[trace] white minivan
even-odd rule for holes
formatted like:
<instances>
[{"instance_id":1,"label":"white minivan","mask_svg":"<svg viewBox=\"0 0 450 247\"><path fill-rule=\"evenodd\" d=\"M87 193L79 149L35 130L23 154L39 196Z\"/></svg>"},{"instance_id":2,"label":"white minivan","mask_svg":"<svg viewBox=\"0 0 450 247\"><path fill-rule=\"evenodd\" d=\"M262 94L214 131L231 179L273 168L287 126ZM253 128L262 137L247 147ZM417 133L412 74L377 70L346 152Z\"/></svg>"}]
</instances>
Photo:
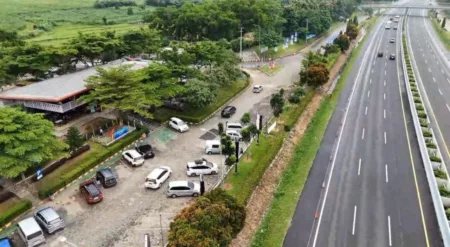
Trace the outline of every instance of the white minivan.
<instances>
[{"instance_id":1,"label":"white minivan","mask_svg":"<svg viewBox=\"0 0 450 247\"><path fill-rule=\"evenodd\" d=\"M18 223L18 233L21 239L23 240L27 247L33 247L41 244L46 242L43 231L42 230L36 221L33 217L30 217L23 220Z\"/></svg>"},{"instance_id":2,"label":"white minivan","mask_svg":"<svg viewBox=\"0 0 450 247\"><path fill-rule=\"evenodd\" d=\"M205 153L210 155L211 154L220 154L221 152L221 144L220 140L207 140L205 144Z\"/></svg>"},{"instance_id":3,"label":"white minivan","mask_svg":"<svg viewBox=\"0 0 450 247\"><path fill-rule=\"evenodd\" d=\"M226 126L226 131L232 130L237 132L240 133L241 133L241 132L243 128L242 124L240 123L227 123Z\"/></svg>"}]
</instances>

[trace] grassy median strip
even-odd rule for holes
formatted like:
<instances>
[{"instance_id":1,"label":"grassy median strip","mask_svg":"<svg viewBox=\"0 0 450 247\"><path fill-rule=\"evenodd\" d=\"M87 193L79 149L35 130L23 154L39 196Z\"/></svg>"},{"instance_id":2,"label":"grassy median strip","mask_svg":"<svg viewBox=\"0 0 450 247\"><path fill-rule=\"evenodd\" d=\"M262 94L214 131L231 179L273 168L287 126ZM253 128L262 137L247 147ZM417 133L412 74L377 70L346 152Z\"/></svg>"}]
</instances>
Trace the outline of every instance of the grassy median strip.
<instances>
[{"instance_id":1,"label":"grassy median strip","mask_svg":"<svg viewBox=\"0 0 450 247\"><path fill-rule=\"evenodd\" d=\"M431 22L433 27L437 33L441 41L445 46L447 50L450 50L450 32L449 32L444 28L442 28L440 23L438 22L436 18L431 18Z\"/></svg>"},{"instance_id":2,"label":"grassy median strip","mask_svg":"<svg viewBox=\"0 0 450 247\"><path fill-rule=\"evenodd\" d=\"M154 115L154 120L161 122L166 122L169 118L173 117L177 117L182 119L188 122L195 123L199 123L225 104L225 103L238 94L247 87L250 82L250 79L239 79L236 83L219 89L215 102L208 106L200 109L189 108L182 112L173 110L172 109L162 108L157 109Z\"/></svg>"},{"instance_id":3,"label":"grassy median strip","mask_svg":"<svg viewBox=\"0 0 450 247\"><path fill-rule=\"evenodd\" d=\"M364 39L354 52L337 85L331 98L326 97L322 102L320 107L315 114L309 125L309 126L299 144L296 146L294 154L289 165L283 175L280 183L273 200L259 230L256 232L251 246L282 246L286 234L305 183L311 167L313 163L329 121L338 102L340 94L362 47L366 39ZM372 29L369 26L368 30Z\"/></svg>"}]
</instances>

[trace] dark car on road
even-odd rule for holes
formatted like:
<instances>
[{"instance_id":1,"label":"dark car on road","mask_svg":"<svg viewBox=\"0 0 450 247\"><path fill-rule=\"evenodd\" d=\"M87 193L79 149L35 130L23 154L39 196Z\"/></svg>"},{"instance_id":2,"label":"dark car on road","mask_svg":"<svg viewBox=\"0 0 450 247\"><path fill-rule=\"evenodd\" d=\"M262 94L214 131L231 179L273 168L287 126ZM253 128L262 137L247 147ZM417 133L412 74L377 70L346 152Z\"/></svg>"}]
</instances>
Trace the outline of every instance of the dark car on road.
<instances>
[{"instance_id":1,"label":"dark car on road","mask_svg":"<svg viewBox=\"0 0 450 247\"><path fill-rule=\"evenodd\" d=\"M96 203L102 201L103 197L103 194L97 184L95 179L90 179L80 183L79 188L80 192L89 204Z\"/></svg>"},{"instance_id":2,"label":"dark car on road","mask_svg":"<svg viewBox=\"0 0 450 247\"><path fill-rule=\"evenodd\" d=\"M383 52L378 52L378 57L383 57Z\"/></svg>"},{"instance_id":3,"label":"dark car on road","mask_svg":"<svg viewBox=\"0 0 450 247\"><path fill-rule=\"evenodd\" d=\"M102 185L104 188L115 186L117 183L117 179L115 171L111 168L103 168L96 171L96 179L98 182L99 180Z\"/></svg>"},{"instance_id":4,"label":"dark car on road","mask_svg":"<svg viewBox=\"0 0 450 247\"><path fill-rule=\"evenodd\" d=\"M152 146L146 142L139 142L141 143L136 143L135 146L136 151L144 157L144 159L154 158L155 156L155 154Z\"/></svg>"},{"instance_id":5,"label":"dark car on road","mask_svg":"<svg viewBox=\"0 0 450 247\"><path fill-rule=\"evenodd\" d=\"M389 57L390 60L395 60L395 54L391 54Z\"/></svg>"},{"instance_id":6,"label":"dark car on road","mask_svg":"<svg viewBox=\"0 0 450 247\"><path fill-rule=\"evenodd\" d=\"M221 115L223 117L224 117L228 118L232 116L236 111L236 107L232 106L227 106L222 110Z\"/></svg>"}]
</instances>

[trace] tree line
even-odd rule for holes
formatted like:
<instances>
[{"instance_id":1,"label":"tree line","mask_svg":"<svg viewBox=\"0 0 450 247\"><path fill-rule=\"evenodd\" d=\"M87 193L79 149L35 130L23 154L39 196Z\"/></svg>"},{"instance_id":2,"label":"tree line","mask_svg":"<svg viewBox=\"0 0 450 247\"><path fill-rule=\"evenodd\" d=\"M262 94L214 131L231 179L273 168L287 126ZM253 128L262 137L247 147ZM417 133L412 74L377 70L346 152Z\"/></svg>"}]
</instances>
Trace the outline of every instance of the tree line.
<instances>
[{"instance_id":1,"label":"tree line","mask_svg":"<svg viewBox=\"0 0 450 247\"><path fill-rule=\"evenodd\" d=\"M341 1L331 2L323 0L314 1L306 0L292 0L285 3L275 0L207 0L201 3L184 2L180 7L173 6L159 7L144 17L144 22L148 23L150 27L158 30L169 39L189 41L210 40L218 41L222 39L235 43L240 38L240 29L242 28L244 33L253 33L256 41L273 48L281 41L283 36L289 36L295 32L302 38L309 32L318 35L329 29L333 21L346 19L354 10L353 4Z\"/></svg>"}]
</instances>

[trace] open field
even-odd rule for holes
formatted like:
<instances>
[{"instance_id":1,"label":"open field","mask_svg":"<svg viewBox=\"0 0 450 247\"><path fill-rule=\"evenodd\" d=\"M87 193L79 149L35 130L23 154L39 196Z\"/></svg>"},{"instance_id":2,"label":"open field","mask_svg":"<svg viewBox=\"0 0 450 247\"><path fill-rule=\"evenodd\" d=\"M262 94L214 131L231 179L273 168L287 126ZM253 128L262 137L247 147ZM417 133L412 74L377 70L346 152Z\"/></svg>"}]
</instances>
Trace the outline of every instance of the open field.
<instances>
[{"instance_id":1,"label":"open field","mask_svg":"<svg viewBox=\"0 0 450 247\"><path fill-rule=\"evenodd\" d=\"M71 1L49 0L0 0L0 28L18 31L20 35L26 37L31 41L43 44L59 44L72 37L76 36L78 32L86 33L112 31L116 29L116 33L123 33L131 29L138 28L138 24L142 19L146 12L150 11L150 7L141 8L140 6L132 6L134 15L128 15L127 12L128 7L122 7L118 9L112 8L97 9L93 7L96 0L83 0ZM136 0L137 5L142 5L145 0ZM110 24L106 26L103 21L104 16ZM43 27L39 29L32 28L36 25Z\"/></svg>"}]
</instances>

